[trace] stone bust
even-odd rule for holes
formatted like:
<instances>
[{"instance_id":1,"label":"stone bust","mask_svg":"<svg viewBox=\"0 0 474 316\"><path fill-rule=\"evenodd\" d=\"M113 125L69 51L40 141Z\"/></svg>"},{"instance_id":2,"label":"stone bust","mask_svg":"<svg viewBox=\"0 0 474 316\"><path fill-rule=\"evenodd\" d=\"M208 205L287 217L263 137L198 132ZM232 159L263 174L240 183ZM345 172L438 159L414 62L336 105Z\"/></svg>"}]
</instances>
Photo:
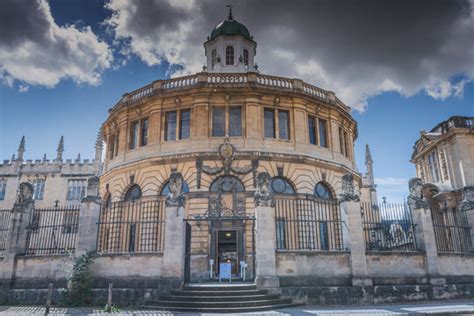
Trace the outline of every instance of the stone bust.
<instances>
[{"instance_id":1,"label":"stone bust","mask_svg":"<svg viewBox=\"0 0 474 316\"><path fill-rule=\"evenodd\" d=\"M34 202L33 199L33 194L34 190L32 185L30 183L24 182L19 185L19 186L17 198L13 207L13 212L24 212L28 206Z\"/></svg>"},{"instance_id":2,"label":"stone bust","mask_svg":"<svg viewBox=\"0 0 474 316\"><path fill-rule=\"evenodd\" d=\"M166 206L171 207L180 207L184 206L185 202L185 198L183 194L183 178L180 172L174 171L173 171L170 176L169 181L169 189L170 193L168 195L166 199Z\"/></svg>"},{"instance_id":3,"label":"stone bust","mask_svg":"<svg viewBox=\"0 0 474 316\"><path fill-rule=\"evenodd\" d=\"M255 202L255 206L264 206L268 207L268 206L272 207L274 206L274 202L273 195L270 189L271 176L266 172L262 172L258 174L257 181L257 190L255 193L254 198Z\"/></svg>"},{"instance_id":4,"label":"stone bust","mask_svg":"<svg viewBox=\"0 0 474 316\"><path fill-rule=\"evenodd\" d=\"M414 208L412 209L428 208L428 204L424 198L423 195L423 183L421 179L419 178L411 178L409 181L409 189L410 193L408 197L407 201L410 207Z\"/></svg>"},{"instance_id":5,"label":"stone bust","mask_svg":"<svg viewBox=\"0 0 474 316\"><path fill-rule=\"evenodd\" d=\"M340 202L351 201L357 202L360 201L359 197L355 192L355 187L354 182L353 175L349 173L342 175L342 194L340 194Z\"/></svg>"},{"instance_id":6,"label":"stone bust","mask_svg":"<svg viewBox=\"0 0 474 316\"><path fill-rule=\"evenodd\" d=\"M474 209L474 186L467 186L463 188L462 199L462 201L460 207L461 211L465 211L472 210Z\"/></svg>"},{"instance_id":7,"label":"stone bust","mask_svg":"<svg viewBox=\"0 0 474 316\"><path fill-rule=\"evenodd\" d=\"M86 195L82 200L82 202L87 202L91 201L100 202L99 191L99 178L97 177L92 177L88 178L87 183Z\"/></svg>"}]
</instances>

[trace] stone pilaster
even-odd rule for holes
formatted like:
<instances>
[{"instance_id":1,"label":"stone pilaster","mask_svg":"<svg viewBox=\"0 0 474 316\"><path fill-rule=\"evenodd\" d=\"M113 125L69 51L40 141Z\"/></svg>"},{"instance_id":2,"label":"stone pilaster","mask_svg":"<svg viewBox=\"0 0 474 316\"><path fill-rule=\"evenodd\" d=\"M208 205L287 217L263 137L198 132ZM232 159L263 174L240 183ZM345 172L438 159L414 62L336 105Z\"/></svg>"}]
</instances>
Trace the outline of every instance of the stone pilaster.
<instances>
[{"instance_id":1,"label":"stone pilaster","mask_svg":"<svg viewBox=\"0 0 474 316\"><path fill-rule=\"evenodd\" d=\"M428 205L424 203L418 203L418 205L412 204L412 214L415 225L415 236L418 248L426 252L426 271L430 279L430 283L438 285L445 283L445 279L439 276L439 262L435 237L432 220L431 211Z\"/></svg>"},{"instance_id":2,"label":"stone pilaster","mask_svg":"<svg viewBox=\"0 0 474 316\"><path fill-rule=\"evenodd\" d=\"M7 281L11 280L15 277L16 256L26 252L27 234L27 229L34 207L34 202L31 198L20 203L15 203L12 212L9 229L7 237L4 258L1 262L0 276L0 280Z\"/></svg>"},{"instance_id":3,"label":"stone pilaster","mask_svg":"<svg viewBox=\"0 0 474 316\"><path fill-rule=\"evenodd\" d=\"M271 290L269 291L277 292L279 288L279 280L276 269L276 256L275 252L276 246L275 238L276 234L275 227L275 209L271 206L256 206L255 210L256 218L256 279L257 286L260 288L265 288Z\"/></svg>"},{"instance_id":4,"label":"stone pilaster","mask_svg":"<svg viewBox=\"0 0 474 316\"><path fill-rule=\"evenodd\" d=\"M97 242L99 216L100 218L101 202L98 197L87 197L82 201L79 216L78 226L78 230L76 242L76 248L75 252L78 257L90 251L96 250Z\"/></svg>"},{"instance_id":5,"label":"stone pilaster","mask_svg":"<svg viewBox=\"0 0 474 316\"><path fill-rule=\"evenodd\" d=\"M363 237L363 233L360 202L356 199L347 199L340 202L341 210L345 215L347 219L346 224L350 241L344 241L345 245L350 244L350 250L351 258L350 262L352 274L352 286L372 286L372 281L369 277L368 273L365 249L365 242Z\"/></svg>"},{"instance_id":6,"label":"stone pilaster","mask_svg":"<svg viewBox=\"0 0 474 316\"><path fill-rule=\"evenodd\" d=\"M185 210L183 206L167 206L165 210L165 228L162 276L166 278L177 278L183 281L184 261L185 236L184 229L184 214Z\"/></svg>"}]
</instances>

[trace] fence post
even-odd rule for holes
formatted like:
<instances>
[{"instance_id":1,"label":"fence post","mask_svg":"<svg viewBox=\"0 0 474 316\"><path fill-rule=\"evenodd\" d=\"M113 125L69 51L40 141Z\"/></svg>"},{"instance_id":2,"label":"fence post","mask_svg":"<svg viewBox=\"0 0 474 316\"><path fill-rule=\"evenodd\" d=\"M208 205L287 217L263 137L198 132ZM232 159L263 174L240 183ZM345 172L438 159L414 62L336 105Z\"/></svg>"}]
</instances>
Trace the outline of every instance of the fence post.
<instances>
[{"instance_id":1,"label":"fence post","mask_svg":"<svg viewBox=\"0 0 474 316\"><path fill-rule=\"evenodd\" d=\"M355 193L352 174L345 174L342 178L342 193L339 199L341 210L344 213L342 218L347 218L347 223L348 233L350 240L344 243L350 246L350 262L352 274L352 286L372 286L372 281L368 273L367 263L365 249L365 243L363 233L360 198Z\"/></svg>"},{"instance_id":2,"label":"fence post","mask_svg":"<svg viewBox=\"0 0 474 316\"><path fill-rule=\"evenodd\" d=\"M98 191L99 178L95 177L88 178L87 192L87 196L81 200L81 208L79 214L77 234L75 249L76 256L80 256L88 252L96 249L98 230L98 222L100 214L101 202Z\"/></svg>"},{"instance_id":3,"label":"fence post","mask_svg":"<svg viewBox=\"0 0 474 316\"><path fill-rule=\"evenodd\" d=\"M184 231L184 226L185 198L182 190L184 181L181 173L175 171L171 173L169 182L170 192L166 199L165 206L164 244L163 255L163 263L162 276L166 278L174 279L179 282L183 282L185 240Z\"/></svg>"},{"instance_id":4,"label":"fence post","mask_svg":"<svg viewBox=\"0 0 474 316\"><path fill-rule=\"evenodd\" d=\"M428 204L422 195L422 180L418 178L413 178L409 180L409 186L410 194L408 198L408 203L411 209L414 223L415 225L415 234L416 242L420 250L424 250L426 254L426 268L430 283L434 285L442 285L447 281L439 276L439 264L437 248L431 212L431 210Z\"/></svg>"},{"instance_id":5,"label":"fence post","mask_svg":"<svg viewBox=\"0 0 474 316\"><path fill-rule=\"evenodd\" d=\"M268 173L263 172L258 175L257 184L257 190L254 197L255 203L255 209L256 223L255 227L256 233L256 252L255 256L256 260L256 283L259 288L264 288L268 289L272 292L277 292L280 285L276 267L276 238L275 215L275 202L269 188L271 178Z\"/></svg>"},{"instance_id":6,"label":"fence post","mask_svg":"<svg viewBox=\"0 0 474 316\"><path fill-rule=\"evenodd\" d=\"M20 184L17 199L13 207L6 243L2 270L0 268L0 280L10 281L14 278L15 272L15 266L16 255L23 254L26 252L27 242L27 227L34 209L33 190L33 186L30 184L25 182Z\"/></svg>"},{"instance_id":7,"label":"fence post","mask_svg":"<svg viewBox=\"0 0 474 316\"><path fill-rule=\"evenodd\" d=\"M53 290L53 283L49 283L48 286L47 298L46 302L46 306L45 313L46 315L50 313L50 309L51 305Z\"/></svg>"}]
</instances>

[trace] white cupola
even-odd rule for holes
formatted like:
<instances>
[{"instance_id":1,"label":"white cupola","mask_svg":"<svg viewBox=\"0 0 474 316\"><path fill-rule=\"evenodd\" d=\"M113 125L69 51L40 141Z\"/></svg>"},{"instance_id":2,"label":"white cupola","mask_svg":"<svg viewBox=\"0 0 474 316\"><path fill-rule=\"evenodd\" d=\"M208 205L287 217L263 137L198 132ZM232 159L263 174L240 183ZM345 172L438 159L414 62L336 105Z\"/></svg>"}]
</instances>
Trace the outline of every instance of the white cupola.
<instances>
[{"instance_id":1,"label":"white cupola","mask_svg":"<svg viewBox=\"0 0 474 316\"><path fill-rule=\"evenodd\" d=\"M256 71L256 67L254 61L254 57L256 54L256 43L248 30L244 25L233 19L232 12L232 8L230 7L227 19L219 23L212 31L204 45L206 58L206 67L208 72L215 73L241 73L251 71Z\"/></svg>"}]
</instances>

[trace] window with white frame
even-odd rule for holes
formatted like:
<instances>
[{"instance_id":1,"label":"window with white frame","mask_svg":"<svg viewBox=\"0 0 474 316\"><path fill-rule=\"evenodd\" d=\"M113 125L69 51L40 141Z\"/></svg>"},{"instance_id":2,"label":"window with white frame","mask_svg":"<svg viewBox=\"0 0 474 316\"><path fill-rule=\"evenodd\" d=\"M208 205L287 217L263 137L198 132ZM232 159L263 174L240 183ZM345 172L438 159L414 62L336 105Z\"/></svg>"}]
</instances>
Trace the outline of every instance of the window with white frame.
<instances>
[{"instance_id":1,"label":"window with white frame","mask_svg":"<svg viewBox=\"0 0 474 316\"><path fill-rule=\"evenodd\" d=\"M67 201L79 201L83 198L85 197L86 188L87 184L87 180L83 179L73 179L68 181Z\"/></svg>"},{"instance_id":2,"label":"window with white frame","mask_svg":"<svg viewBox=\"0 0 474 316\"><path fill-rule=\"evenodd\" d=\"M431 177L433 182L439 182L439 172L438 161L436 152L433 152L428 155L428 164L431 175Z\"/></svg>"},{"instance_id":3,"label":"window with white frame","mask_svg":"<svg viewBox=\"0 0 474 316\"><path fill-rule=\"evenodd\" d=\"M36 179L32 181L33 189L33 199L36 200L43 200L44 193L45 181L44 179Z\"/></svg>"}]
</instances>

